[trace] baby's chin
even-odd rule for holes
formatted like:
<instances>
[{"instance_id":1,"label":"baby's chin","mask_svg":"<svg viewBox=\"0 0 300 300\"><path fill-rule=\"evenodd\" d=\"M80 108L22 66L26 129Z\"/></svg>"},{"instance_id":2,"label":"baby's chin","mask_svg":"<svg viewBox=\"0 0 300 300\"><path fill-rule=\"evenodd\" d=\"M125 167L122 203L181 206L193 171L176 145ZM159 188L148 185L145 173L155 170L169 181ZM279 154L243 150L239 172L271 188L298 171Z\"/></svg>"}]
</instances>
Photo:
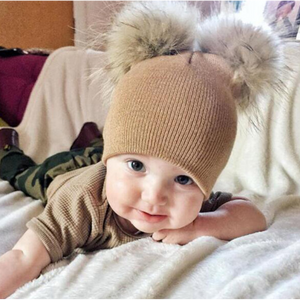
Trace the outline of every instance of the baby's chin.
<instances>
[{"instance_id":1,"label":"baby's chin","mask_svg":"<svg viewBox=\"0 0 300 300\"><path fill-rule=\"evenodd\" d=\"M134 220L136 221L131 221L132 225L139 231L150 234L152 234L155 232L157 232L163 230L170 230L179 229L179 227L173 226L170 224L165 225L157 223L158 224L150 224L138 221Z\"/></svg>"},{"instance_id":2,"label":"baby's chin","mask_svg":"<svg viewBox=\"0 0 300 300\"><path fill-rule=\"evenodd\" d=\"M136 229L140 231L145 233L152 234L155 232L165 229L164 227L155 225L153 227L153 224L147 225L149 224L143 224L140 222L135 222L133 221L132 223Z\"/></svg>"}]
</instances>

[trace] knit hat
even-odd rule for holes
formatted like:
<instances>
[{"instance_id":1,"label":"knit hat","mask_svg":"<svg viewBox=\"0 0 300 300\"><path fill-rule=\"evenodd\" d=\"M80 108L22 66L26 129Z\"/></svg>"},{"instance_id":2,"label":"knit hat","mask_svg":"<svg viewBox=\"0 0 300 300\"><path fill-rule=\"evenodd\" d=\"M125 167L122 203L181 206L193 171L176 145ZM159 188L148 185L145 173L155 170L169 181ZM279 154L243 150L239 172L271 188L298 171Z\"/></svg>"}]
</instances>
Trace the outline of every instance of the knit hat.
<instances>
[{"instance_id":1,"label":"knit hat","mask_svg":"<svg viewBox=\"0 0 300 300\"><path fill-rule=\"evenodd\" d=\"M128 19L122 20L123 13L107 38L107 52L111 59L108 67L116 84L112 95L111 104L104 128L104 151L102 159L104 163L111 157L122 154L137 154L148 155L163 159L181 168L190 175L205 195L208 197L220 173L226 165L233 147L237 129L237 96L243 100L252 98L254 88L259 90L253 77L241 80L245 73L236 72L240 67L233 68L231 61L222 55L217 55L194 50L194 40L188 35L173 34L175 39L163 38L167 31L170 34L174 28L164 28L159 31L162 21L157 17L166 18L163 25L167 23L169 15L164 10L162 15L160 9L150 9L146 7L146 10L139 8ZM182 18L184 10L178 8L178 16L174 16L174 10L170 16L172 20L170 27L174 26L174 22L182 22L178 28L184 33L191 32L190 17ZM154 25L158 28L150 28L148 33L141 33L145 20L149 26ZM153 53L153 39L157 41L156 50ZM270 72L270 66L265 65L264 73ZM273 83L272 78L265 76L266 82ZM125 26L129 26L129 33L122 32ZM120 40L124 41L124 33L127 39L125 44L119 44ZM166 48L165 55L160 52L160 48ZM207 41L202 37L203 43L209 48ZM154 39L151 33L155 32L158 36ZM274 73L279 71L275 68L271 68ZM255 62L262 61L260 56ZM167 45L160 43L163 39ZM138 42L143 44L138 48ZM270 46L275 46L273 41Z\"/></svg>"},{"instance_id":2,"label":"knit hat","mask_svg":"<svg viewBox=\"0 0 300 300\"><path fill-rule=\"evenodd\" d=\"M218 176L228 160L236 134L236 106L231 91L231 85L232 71L223 59L214 55L197 52L185 52L178 55L157 57L138 63L120 80L114 92L111 106L104 129L104 139L105 143L103 161L115 155L128 153L149 155L163 159L185 170L194 180L206 196L209 194Z\"/></svg>"}]
</instances>

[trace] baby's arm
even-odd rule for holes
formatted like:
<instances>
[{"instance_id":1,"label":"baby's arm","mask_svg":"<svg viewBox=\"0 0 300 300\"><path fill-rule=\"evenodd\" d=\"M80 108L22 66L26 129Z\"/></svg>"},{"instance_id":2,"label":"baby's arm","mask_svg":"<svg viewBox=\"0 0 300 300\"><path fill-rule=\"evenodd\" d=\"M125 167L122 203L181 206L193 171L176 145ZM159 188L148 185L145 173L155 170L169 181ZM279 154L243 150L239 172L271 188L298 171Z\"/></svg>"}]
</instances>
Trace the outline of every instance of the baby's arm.
<instances>
[{"instance_id":1,"label":"baby's arm","mask_svg":"<svg viewBox=\"0 0 300 300\"><path fill-rule=\"evenodd\" d=\"M235 198L219 207L216 211L209 213L200 213L198 217L195 221L195 228L198 236L207 235L208 234L223 240L231 240L238 237L257 232L266 230L267 226L265 217L259 209L250 201L244 199L240 201Z\"/></svg>"},{"instance_id":2,"label":"baby's arm","mask_svg":"<svg viewBox=\"0 0 300 300\"><path fill-rule=\"evenodd\" d=\"M154 233L152 237L157 241L161 240L165 243L179 244L183 245L201 236L212 236L224 240L231 240L238 237L252 233L265 230L266 228L266 219L259 209L252 203L242 198L239 201L235 196L232 200L219 207L216 211L205 213L199 213L198 217L190 224L182 228L175 230L162 230Z\"/></svg>"},{"instance_id":3,"label":"baby's arm","mask_svg":"<svg viewBox=\"0 0 300 300\"><path fill-rule=\"evenodd\" d=\"M32 230L27 230L25 233L13 248L13 249L9 251L0 257L0 298L6 298L14 292L21 286L37 277L43 268L47 266L50 262L50 257L44 245Z\"/></svg>"}]
</instances>

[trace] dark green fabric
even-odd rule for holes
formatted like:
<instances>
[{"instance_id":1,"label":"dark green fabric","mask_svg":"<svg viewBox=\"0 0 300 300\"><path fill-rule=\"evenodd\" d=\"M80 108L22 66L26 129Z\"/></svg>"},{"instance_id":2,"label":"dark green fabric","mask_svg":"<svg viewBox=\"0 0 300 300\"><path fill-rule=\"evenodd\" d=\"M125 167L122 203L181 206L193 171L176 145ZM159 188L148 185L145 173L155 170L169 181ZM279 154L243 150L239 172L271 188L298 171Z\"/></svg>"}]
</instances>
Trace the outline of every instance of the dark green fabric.
<instances>
[{"instance_id":1,"label":"dark green fabric","mask_svg":"<svg viewBox=\"0 0 300 300\"><path fill-rule=\"evenodd\" d=\"M24 155L23 151L18 148L14 146L11 146L5 149L0 149L0 178L9 181L13 186L14 179L16 175L21 173L28 168L36 165L34 161L29 157L25 155Z\"/></svg>"},{"instance_id":2,"label":"dark green fabric","mask_svg":"<svg viewBox=\"0 0 300 300\"><path fill-rule=\"evenodd\" d=\"M90 147L62 152L54 155L46 159L42 164L38 165L29 157L24 154L20 149L13 147L9 150L0 149L0 178L9 181L11 185L18 190L20 190L33 198L42 200L43 204L46 205L47 201L47 189L55 177L64 173L94 164L100 161L103 153L103 144L100 140L95 140L91 143L94 147Z\"/></svg>"}]
</instances>

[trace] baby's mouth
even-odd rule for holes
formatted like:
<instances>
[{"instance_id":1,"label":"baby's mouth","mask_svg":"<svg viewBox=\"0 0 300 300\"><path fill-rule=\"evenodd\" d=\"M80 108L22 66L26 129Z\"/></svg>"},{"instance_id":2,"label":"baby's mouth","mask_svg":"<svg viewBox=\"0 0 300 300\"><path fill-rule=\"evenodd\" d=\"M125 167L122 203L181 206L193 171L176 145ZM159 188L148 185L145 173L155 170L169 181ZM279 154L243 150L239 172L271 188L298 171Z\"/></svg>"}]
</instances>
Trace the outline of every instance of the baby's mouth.
<instances>
[{"instance_id":1,"label":"baby's mouth","mask_svg":"<svg viewBox=\"0 0 300 300\"><path fill-rule=\"evenodd\" d=\"M167 218L167 215L151 214L148 213L137 209L137 211L139 215L142 219L144 221L151 223L157 223L162 221Z\"/></svg>"}]
</instances>

